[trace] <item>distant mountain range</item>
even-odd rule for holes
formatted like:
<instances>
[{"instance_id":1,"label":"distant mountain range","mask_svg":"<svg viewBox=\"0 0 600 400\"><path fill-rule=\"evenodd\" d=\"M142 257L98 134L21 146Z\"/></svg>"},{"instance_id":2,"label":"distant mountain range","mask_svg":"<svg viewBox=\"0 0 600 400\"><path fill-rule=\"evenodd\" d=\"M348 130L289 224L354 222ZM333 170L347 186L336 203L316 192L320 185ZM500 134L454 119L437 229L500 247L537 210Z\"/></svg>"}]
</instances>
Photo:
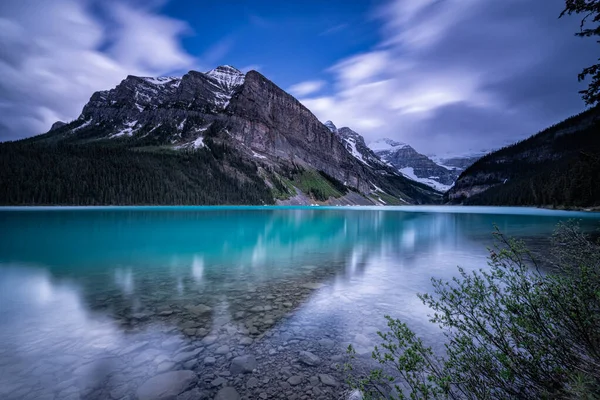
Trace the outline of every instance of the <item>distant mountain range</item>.
<instances>
[{"instance_id":1,"label":"distant mountain range","mask_svg":"<svg viewBox=\"0 0 600 400\"><path fill-rule=\"evenodd\" d=\"M113 89L94 93L77 120L68 123L56 122L48 133L16 142L0 144L0 184L4 189L0 194L0 204L46 204L79 205L122 204L413 204L441 202L441 193L424 184L408 179L369 150L361 136L346 128L334 134L297 100L255 70L244 74L230 66L221 66L205 73L191 71L180 78L170 77L153 78L129 76Z\"/></svg>"},{"instance_id":2,"label":"distant mountain range","mask_svg":"<svg viewBox=\"0 0 600 400\"><path fill-rule=\"evenodd\" d=\"M462 171L480 157L472 155L461 157L442 159L437 162L431 158L419 153L410 145L386 138L366 144L362 136L348 127L338 128L331 120L323 123L334 133L338 136L351 154L360 161L372 167L383 164L392 167L406 177L414 181L422 183L440 192L444 192L450 189Z\"/></svg>"}]
</instances>

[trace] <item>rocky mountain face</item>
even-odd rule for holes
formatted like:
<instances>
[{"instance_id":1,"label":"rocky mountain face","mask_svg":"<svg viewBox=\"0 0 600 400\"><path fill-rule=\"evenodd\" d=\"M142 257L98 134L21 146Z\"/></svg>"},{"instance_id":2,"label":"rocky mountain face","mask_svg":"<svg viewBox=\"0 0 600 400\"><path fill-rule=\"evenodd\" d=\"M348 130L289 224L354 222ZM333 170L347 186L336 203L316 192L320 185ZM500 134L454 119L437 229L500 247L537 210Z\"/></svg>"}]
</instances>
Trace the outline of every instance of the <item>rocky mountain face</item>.
<instances>
[{"instance_id":1,"label":"rocky mountain face","mask_svg":"<svg viewBox=\"0 0 600 400\"><path fill-rule=\"evenodd\" d=\"M49 133L24 141L30 144L119 147L135 151L174 157L178 154L197 155L218 174L225 174L244 184L260 181L269 188L278 202L298 201L302 203L325 202L356 204L398 204L435 202L441 197L429 188L406 179L381 162L365 144L361 136L346 128L334 132L324 125L300 102L255 70L244 74L230 66L221 66L205 73L190 71L181 78L171 77L154 78L129 76L113 89L94 93L77 120L62 126L55 124Z\"/></svg>"},{"instance_id":2,"label":"rocky mountain face","mask_svg":"<svg viewBox=\"0 0 600 400\"><path fill-rule=\"evenodd\" d=\"M502 205L522 205L584 207L600 205L600 187L598 180L600 173L600 110L596 107L559 123L525 140L485 155L462 173L452 189L446 193L446 200L452 203Z\"/></svg>"},{"instance_id":3,"label":"rocky mountain face","mask_svg":"<svg viewBox=\"0 0 600 400\"><path fill-rule=\"evenodd\" d=\"M368 144L372 151L384 162L392 166L399 171L405 176L411 179L425 184L437 190L444 192L448 190L453 184L460 174L461 170L455 167L447 165L440 165L424 155L419 153L413 148L407 144L384 138Z\"/></svg>"},{"instance_id":4,"label":"rocky mountain face","mask_svg":"<svg viewBox=\"0 0 600 400\"><path fill-rule=\"evenodd\" d=\"M388 169L385 163L367 146L363 137L358 133L347 127L343 127L338 129L332 121L328 120L323 124L329 128L331 132L335 134L349 153L362 163L372 168L379 169Z\"/></svg>"},{"instance_id":5,"label":"rocky mountain face","mask_svg":"<svg viewBox=\"0 0 600 400\"><path fill-rule=\"evenodd\" d=\"M65 130L65 134L76 134L78 138L89 137L113 139L131 137L140 143L153 144L175 144L182 148L191 147L201 147L202 132L206 131L211 124L217 120L228 105L232 96L244 83L245 76L235 68L228 66L222 66L205 73L191 71L181 78L170 77L154 78L128 76L114 89L94 93L84 108L80 117Z\"/></svg>"}]
</instances>

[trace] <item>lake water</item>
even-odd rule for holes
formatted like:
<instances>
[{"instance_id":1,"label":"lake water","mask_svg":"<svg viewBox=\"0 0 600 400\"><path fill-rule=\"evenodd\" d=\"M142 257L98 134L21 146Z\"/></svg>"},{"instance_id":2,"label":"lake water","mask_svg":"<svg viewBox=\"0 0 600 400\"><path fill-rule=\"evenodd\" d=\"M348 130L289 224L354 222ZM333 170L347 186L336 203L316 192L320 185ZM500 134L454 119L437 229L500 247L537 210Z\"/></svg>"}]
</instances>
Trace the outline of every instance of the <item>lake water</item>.
<instances>
[{"instance_id":1,"label":"lake water","mask_svg":"<svg viewBox=\"0 0 600 400\"><path fill-rule=\"evenodd\" d=\"M404 319L433 346L441 344L440 332L427 322L427 311L414 294L430 290L430 276L448 278L456 275L458 264L468 270L486 268L486 246L491 245L494 222L506 234L525 238L529 242L542 247L558 222L577 217L586 231L600 227L600 215L517 208L455 207L344 208L308 207L127 207L117 208L1 209L0 214L0 399L126 399L143 398L212 399L222 387L233 386L244 399L287 398L339 398L343 377L335 366L344 360L344 348L352 342L366 363L379 329L385 328L384 314Z\"/></svg>"}]
</instances>

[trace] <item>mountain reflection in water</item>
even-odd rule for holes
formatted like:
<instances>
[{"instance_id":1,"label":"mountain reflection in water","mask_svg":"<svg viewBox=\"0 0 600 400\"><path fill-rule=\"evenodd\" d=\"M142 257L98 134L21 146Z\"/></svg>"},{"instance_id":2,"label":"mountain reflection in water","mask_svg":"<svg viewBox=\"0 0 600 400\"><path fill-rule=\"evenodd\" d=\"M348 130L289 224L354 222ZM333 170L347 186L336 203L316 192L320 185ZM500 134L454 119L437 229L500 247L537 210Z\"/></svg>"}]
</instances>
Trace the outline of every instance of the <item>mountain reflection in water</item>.
<instances>
[{"instance_id":1,"label":"mountain reflection in water","mask_svg":"<svg viewBox=\"0 0 600 400\"><path fill-rule=\"evenodd\" d=\"M486 247L492 244L491 232L495 222L504 233L529 238L547 238L557 223L572 216L583 217L582 226L587 230L599 226L600 218L592 214L553 213L504 209L487 209L468 214L453 208L417 208L412 212L385 209L243 208L151 208L0 211L0 399L56 398L135 398L158 386L183 398L211 398L223 386L234 386L239 393L253 397L290 392L308 393L315 398L335 398L340 389L315 377L325 373L341 385L343 378L333 366L344 358L344 348L351 343L366 358L377 340L376 331L385 327L384 314L405 319L433 345L439 347L443 336L427 322L427 310L414 294L430 290L430 277L448 278L456 275L457 264L468 270L486 268ZM233 364L243 355L255 357L255 373L237 374ZM321 359L315 366L302 361L300 351L309 351ZM166 382L151 379L156 376L171 373Z\"/></svg>"}]
</instances>

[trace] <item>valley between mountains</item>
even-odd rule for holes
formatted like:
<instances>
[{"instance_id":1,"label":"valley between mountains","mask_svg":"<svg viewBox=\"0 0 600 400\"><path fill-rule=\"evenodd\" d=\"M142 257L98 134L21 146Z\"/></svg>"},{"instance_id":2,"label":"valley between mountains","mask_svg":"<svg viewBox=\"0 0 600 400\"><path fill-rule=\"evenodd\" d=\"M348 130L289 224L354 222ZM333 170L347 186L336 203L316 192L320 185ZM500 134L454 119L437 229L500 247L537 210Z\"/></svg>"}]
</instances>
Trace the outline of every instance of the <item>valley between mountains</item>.
<instances>
[{"instance_id":1,"label":"valley between mountains","mask_svg":"<svg viewBox=\"0 0 600 400\"><path fill-rule=\"evenodd\" d=\"M0 183L4 189L0 194L0 205L206 205L214 204L371 205L439 204L444 203L579 206L598 206L600 196L596 179L600 175L598 135L589 133L598 130L598 113L596 108L540 133L533 138L497 152L442 158L423 155L407 144L385 138L368 144L361 135L348 127L337 128L331 120L323 123L296 99L255 70L245 74L230 66L221 66L205 73L190 71L182 77L153 78L129 76L113 89L94 93L77 119L68 123L57 121L47 133L19 141L0 144ZM563 195L557 194L560 179L562 175L575 177ZM556 163L562 167L554 172L543 165ZM510 191L519 191L519 196L511 196ZM585 147L587 156L580 153Z\"/></svg>"}]
</instances>

